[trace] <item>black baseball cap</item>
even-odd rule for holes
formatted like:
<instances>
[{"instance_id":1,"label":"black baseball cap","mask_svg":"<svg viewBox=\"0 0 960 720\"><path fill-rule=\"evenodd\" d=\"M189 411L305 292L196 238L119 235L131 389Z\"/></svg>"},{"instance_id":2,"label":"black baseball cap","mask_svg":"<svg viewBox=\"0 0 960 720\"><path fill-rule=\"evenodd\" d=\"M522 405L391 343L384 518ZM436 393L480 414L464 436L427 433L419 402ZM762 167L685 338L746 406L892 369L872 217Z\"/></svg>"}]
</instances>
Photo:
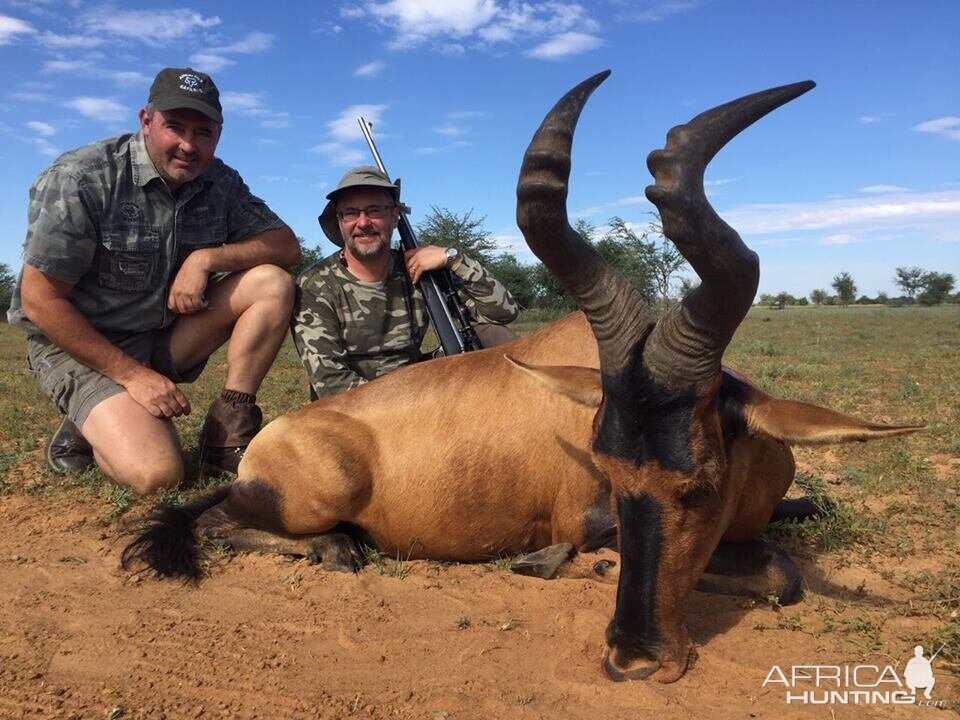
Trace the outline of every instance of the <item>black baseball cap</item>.
<instances>
[{"instance_id":1,"label":"black baseball cap","mask_svg":"<svg viewBox=\"0 0 960 720\"><path fill-rule=\"evenodd\" d=\"M158 110L164 111L179 108L187 108L197 110L219 123L223 122L222 109L219 97L219 91L211 78L206 74L190 68L165 68L158 73L151 87L148 101Z\"/></svg>"}]
</instances>

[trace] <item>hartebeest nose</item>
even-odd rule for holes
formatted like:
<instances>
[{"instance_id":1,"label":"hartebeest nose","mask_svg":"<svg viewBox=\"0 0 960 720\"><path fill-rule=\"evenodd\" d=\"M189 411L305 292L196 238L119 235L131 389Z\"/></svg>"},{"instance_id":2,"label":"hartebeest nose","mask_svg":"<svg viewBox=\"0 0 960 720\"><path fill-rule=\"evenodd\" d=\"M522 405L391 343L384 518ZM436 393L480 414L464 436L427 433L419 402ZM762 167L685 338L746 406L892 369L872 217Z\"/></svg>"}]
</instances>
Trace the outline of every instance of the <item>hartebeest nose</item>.
<instances>
[{"instance_id":1,"label":"hartebeest nose","mask_svg":"<svg viewBox=\"0 0 960 720\"><path fill-rule=\"evenodd\" d=\"M632 660L621 665L616 648L608 648L604 654L602 665L603 671L611 680L619 682L630 680L641 680L646 679L659 669L662 663L656 658L650 659L640 658Z\"/></svg>"}]
</instances>

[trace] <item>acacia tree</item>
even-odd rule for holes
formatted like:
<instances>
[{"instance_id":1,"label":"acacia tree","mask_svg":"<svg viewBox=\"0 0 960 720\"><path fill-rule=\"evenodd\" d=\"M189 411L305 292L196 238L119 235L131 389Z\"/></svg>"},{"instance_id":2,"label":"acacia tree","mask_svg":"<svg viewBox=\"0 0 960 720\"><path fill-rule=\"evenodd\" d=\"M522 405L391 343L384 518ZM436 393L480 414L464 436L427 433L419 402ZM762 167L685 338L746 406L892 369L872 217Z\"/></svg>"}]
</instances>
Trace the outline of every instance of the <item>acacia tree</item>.
<instances>
[{"instance_id":1,"label":"acacia tree","mask_svg":"<svg viewBox=\"0 0 960 720\"><path fill-rule=\"evenodd\" d=\"M949 273L928 272L923 274L922 279L922 284L923 290L917 298L920 303L924 305L937 305L943 303L954 288L955 280L953 275Z\"/></svg>"},{"instance_id":2,"label":"acacia tree","mask_svg":"<svg viewBox=\"0 0 960 720\"><path fill-rule=\"evenodd\" d=\"M417 226L418 239L422 245L438 245L444 247L455 247L462 253L486 266L494 261L497 244L492 238L492 234L483 227L485 217L473 218L473 208L461 215L446 208L431 206L430 212Z\"/></svg>"},{"instance_id":3,"label":"acacia tree","mask_svg":"<svg viewBox=\"0 0 960 720\"><path fill-rule=\"evenodd\" d=\"M894 281L912 301L915 297L917 292L924 287L924 279L925 271L919 267L908 267L905 266L896 268Z\"/></svg>"},{"instance_id":4,"label":"acacia tree","mask_svg":"<svg viewBox=\"0 0 960 720\"><path fill-rule=\"evenodd\" d=\"M296 236L300 246L300 259L296 264L288 270L295 278L302 272L323 259L323 254L319 246L311 248L306 248L303 236Z\"/></svg>"},{"instance_id":5,"label":"acacia tree","mask_svg":"<svg viewBox=\"0 0 960 720\"><path fill-rule=\"evenodd\" d=\"M828 299L828 294L825 290L821 289L816 289L811 292L809 296L811 301L818 306L824 303Z\"/></svg>"},{"instance_id":6,"label":"acacia tree","mask_svg":"<svg viewBox=\"0 0 960 720\"><path fill-rule=\"evenodd\" d=\"M832 287L836 290L838 298L839 304L844 307L848 305L856 298L857 288L853 278L846 271L840 273L833 278Z\"/></svg>"},{"instance_id":7,"label":"acacia tree","mask_svg":"<svg viewBox=\"0 0 960 720\"><path fill-rule=\"evenodd\" d=\"M0 263L0 320L6 321L6 313L10 305L16 280L8 265L4 263Z\"/></svg>"},{"instance_id":8,"label":"acacia tree","mask_svg":"<svg viewBox=\"0 0 960 720\"><path fill-rule=\"evenodd\" d=\"M486 265L487 269L508 289L522 309L533 307L538 299L538 295L534 272L531 266L522 265L512 253L503 253Z\"/></svg>"}]
</instances>

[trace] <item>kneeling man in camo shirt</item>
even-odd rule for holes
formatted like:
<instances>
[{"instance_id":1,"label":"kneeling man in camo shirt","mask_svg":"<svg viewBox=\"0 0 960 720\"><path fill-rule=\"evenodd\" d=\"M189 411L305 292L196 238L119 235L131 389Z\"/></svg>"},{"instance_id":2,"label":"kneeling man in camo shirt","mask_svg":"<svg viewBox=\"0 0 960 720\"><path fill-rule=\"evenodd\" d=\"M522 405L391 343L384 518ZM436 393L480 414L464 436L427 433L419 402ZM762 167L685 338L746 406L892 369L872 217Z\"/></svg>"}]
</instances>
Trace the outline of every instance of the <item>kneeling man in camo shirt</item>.
<instances>
[{"instance_id":1,"label":"kneeling man in camo shirt","mask_svg":"<svg viewBox=\"0 0 960 720\"><path fill-rule=\"evenodd\" d=\"M202 460L211 469L233 471L262 420L254 397L286 334L294 295L293 281L284 269L299 260L299 243L291 231L260 199L252 195L238 173L214 156L223 123L218 89L208 75L188 68L167 68L156 75L147 104L139 113L140 131L103 140L62 155L38 177L31 189L24 264L8 316L11 323L28 331L28 363L42 387L65 417L45 450L48 464L57 472L77 471L95 462L111 480L145 494L176 485L184 476L180 443L171 419L191 412L190 402L176 385L196 379L211 354L228 340L226 388L209 409L199 440Z\"/></svg>"}]
</instances>

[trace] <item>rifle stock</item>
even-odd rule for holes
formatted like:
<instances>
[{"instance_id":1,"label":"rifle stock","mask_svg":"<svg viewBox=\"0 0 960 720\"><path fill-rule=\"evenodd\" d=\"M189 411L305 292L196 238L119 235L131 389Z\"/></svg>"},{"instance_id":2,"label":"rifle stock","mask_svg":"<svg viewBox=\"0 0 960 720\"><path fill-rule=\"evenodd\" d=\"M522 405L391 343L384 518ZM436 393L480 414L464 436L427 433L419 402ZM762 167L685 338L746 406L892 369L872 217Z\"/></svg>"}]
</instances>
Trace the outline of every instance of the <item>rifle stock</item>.
<instances>
[{"instance_id":1,"label":"rifle stock","mask_svg":"<svg viewBox=\"0 0 960 720\"><path fill-rule=\"evenodd\" d=\"M478 349L482 347L470 322L469 313L458 295L452 272L446 268L425 272L418 283L423 295L430 320L445 355L452 355ZM401 209L398 230L401 246L404 251L421 247L401 203ZM385 176L389 177L375 144L371 133L372 124L360 117L358 122L378 168Z\"/></svg>"}]
</instances>

